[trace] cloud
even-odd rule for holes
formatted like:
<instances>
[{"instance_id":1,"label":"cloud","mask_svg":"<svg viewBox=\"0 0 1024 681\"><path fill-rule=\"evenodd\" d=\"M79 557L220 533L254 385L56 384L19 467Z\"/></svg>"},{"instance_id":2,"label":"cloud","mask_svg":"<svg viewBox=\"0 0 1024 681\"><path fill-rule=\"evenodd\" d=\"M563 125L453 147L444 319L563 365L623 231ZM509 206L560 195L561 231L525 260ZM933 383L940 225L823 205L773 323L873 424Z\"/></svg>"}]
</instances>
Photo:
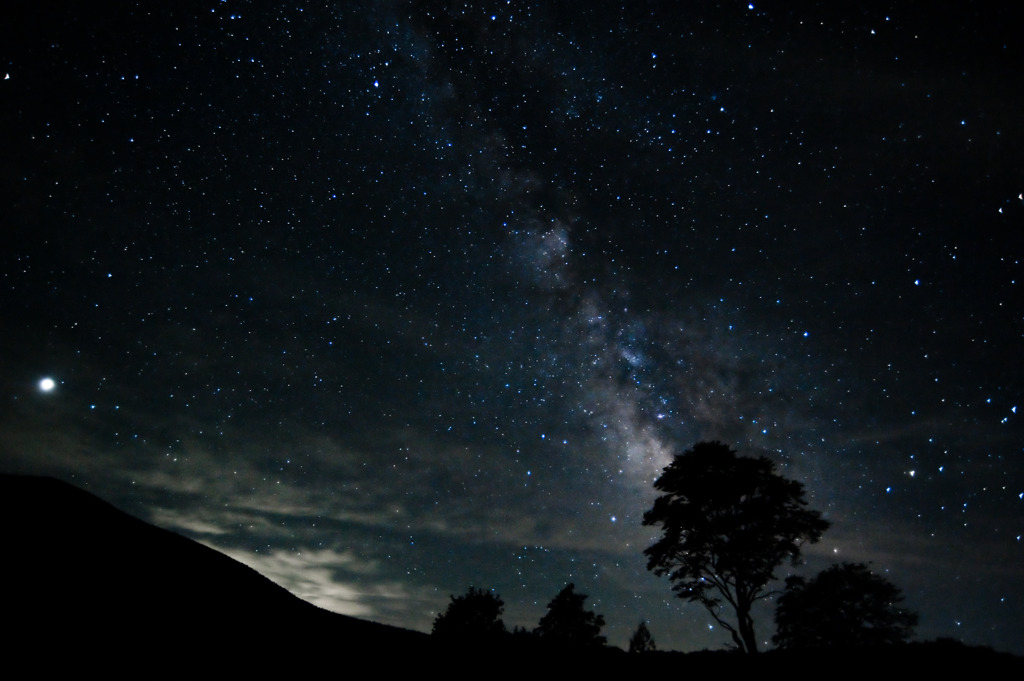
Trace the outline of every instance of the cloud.
<instances>
[{"instance_id":1,"label":"cloud","mask_svg":"<svg viewBox=\"0 0 1024 681\"><path fill-rule=\"evenodd\" d=\"M373 605L376 593L365 591L356 580L344 581L345 576L355 575L372 576L377 572L376 563L359 558L352 552L340 552L328 549L291 551L277 550L265 553L258 553L223 547L208 543L207 545L252 568L302 599L328 610L350 616L374 619L378 614Z\"/></svg>"}]
</instances>

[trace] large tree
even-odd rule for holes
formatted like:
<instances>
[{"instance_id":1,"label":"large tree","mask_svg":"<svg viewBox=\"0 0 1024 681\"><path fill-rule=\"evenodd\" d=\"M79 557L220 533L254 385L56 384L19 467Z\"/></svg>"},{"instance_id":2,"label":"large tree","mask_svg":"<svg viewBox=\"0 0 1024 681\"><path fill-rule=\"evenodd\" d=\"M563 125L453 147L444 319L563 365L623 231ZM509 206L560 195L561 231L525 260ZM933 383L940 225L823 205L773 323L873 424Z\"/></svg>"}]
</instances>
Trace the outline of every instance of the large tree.
<instances>
[{"instance_id":1,"label":"large tree","mask_svg":"<svg viewBox=\"0 0 1024 681\"><path fill-rule=\"evenodd\" d=\"M901 643L910 637L917 622L917 614L900 607L904 597L899 589L883 577L874 573L864 563L844 563L831 566L807 582L801 577L787 577L785 590L778 601L775 613L776 633L772 640L781 648L804 648L838 646L868 646Z\"/></svg>"},{"instance_id":2,"label":"large tree","mask_svg":"<svg viewBox=\"0 0 1024 681\"><path fill-rule=\"evenodd\" d=\"M758 652L751 609L755 602L770 594L769 583L776 578L774 571L787 558L798 564L803 542L816 542L829 525L819 512L807 508L802 484L778 475L770 459L741 457L721 442L702 442L674 458L653 485L661 494L643 517L643 525L661 525L662 537L644 552L648 559L648 569L660 576L668 576L678 597L702 604L722 627L729 631L736 646L746 653Z\"/></svg>"}]
</instances>

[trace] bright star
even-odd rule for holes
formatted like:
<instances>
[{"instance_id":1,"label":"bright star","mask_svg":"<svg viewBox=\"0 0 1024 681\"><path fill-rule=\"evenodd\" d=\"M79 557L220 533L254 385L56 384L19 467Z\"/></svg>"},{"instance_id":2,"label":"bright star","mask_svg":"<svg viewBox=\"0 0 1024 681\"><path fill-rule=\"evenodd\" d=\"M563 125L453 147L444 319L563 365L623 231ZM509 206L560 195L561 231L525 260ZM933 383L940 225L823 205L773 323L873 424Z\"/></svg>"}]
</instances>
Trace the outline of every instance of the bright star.
<instances>
[{"instance_id":1,"label":"bright star","mask_svg":"<svg viewBox=\"0 0 1024 681\"><path fill-rule=\"evenodd\" d=\"M43 392L49 392L53 390L56 386L55 381L51 378L47 377L40 380L38 384L39 389Z\"/></svg>"}]
</instances>

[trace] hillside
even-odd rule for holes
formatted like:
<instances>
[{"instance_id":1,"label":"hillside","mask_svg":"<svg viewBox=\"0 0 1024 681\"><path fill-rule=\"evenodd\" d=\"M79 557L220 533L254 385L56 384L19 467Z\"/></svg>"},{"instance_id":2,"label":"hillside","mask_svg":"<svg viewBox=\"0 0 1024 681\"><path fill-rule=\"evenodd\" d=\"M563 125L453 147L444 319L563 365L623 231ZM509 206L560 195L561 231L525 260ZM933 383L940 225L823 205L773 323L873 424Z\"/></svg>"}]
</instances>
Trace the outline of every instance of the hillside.
<instances>
[{"instance_id":1,"label":"hillside","mask_svg":"<svg viewBox=\"0 0 1024 681\"><path fill-rule=\"evenodd\" d=\"M95 660L149 658L156 653L166 653L171 660L186 658L233 663L241 660L284 661L293 656L314 654L326 648L333 654L368 657L399 646L417 648L427 640L426 635L327 612L298 598L250 568L206 546L133 518L94 496L56 479L1 475L0 480L0 534L5 546L2 573L4 621L15 625L5 647L17 656L46 659L59 650L61 660L76 656Z\"/></svg>"}]
</instances>

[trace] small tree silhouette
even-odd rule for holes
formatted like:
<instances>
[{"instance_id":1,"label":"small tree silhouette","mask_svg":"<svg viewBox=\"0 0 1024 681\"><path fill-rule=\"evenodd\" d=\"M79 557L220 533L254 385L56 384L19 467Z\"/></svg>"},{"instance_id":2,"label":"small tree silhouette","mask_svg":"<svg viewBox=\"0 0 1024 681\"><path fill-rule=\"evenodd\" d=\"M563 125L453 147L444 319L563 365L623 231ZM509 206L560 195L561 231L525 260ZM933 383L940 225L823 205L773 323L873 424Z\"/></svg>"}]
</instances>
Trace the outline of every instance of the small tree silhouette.
<instances>
[{"instance_id":1,"label":"small tree silhouette","mask_svg":"<svg viewBox=\"0 0 1024 681\"><path fill-rule=\"evenodd\" d=\"M446 611L438 615L433 622L432 633L440 637L477 639L497 636L507 632L501 617L503 612L504 602L498 595L490 591L485 591L471 586L465 595L456 597L452 595Z\"/></svg>"},{"instance_id":2,"label":"small tree silhouette","mask_svg":"<svg viewBox=\"0 0 1024 681\"><path fill-rule=\"evenodd\" d=\"M575 593L574 584L570 583L547 605L548 611L541 619L534 632L540 638L574 647L603 646L607 639L599 633L605 622L603 616L584 610L583 603L588 595Z\"/></svg>"},{"instance_id":3,"label":"small tree silhouette","mask_svg":"<svg viewBox=\"0 0 1024 681\"><path fill-rule=\"evenodd\" d=\"M904 600L900 590L883 577L875 574L863 563L834 564L807 582L801 577L788 577L785 591L779 599L775 613L776 633L772 640L781 648L804 648L834 646L862 646L894 644L907 641L917 623L917 614L898 606Z\"/></svg>"},{"instance_id":4,"label":"small tree silhouette","mask_svg":"<svg viewBox=\"0 0 1024 681\"><path fill-rule=\"evenodd\" d=\"M655 642L645 622L641 621L629 641L628 653L641 653L650 652L656 650Z\"/></svg>"}]
</instances>

